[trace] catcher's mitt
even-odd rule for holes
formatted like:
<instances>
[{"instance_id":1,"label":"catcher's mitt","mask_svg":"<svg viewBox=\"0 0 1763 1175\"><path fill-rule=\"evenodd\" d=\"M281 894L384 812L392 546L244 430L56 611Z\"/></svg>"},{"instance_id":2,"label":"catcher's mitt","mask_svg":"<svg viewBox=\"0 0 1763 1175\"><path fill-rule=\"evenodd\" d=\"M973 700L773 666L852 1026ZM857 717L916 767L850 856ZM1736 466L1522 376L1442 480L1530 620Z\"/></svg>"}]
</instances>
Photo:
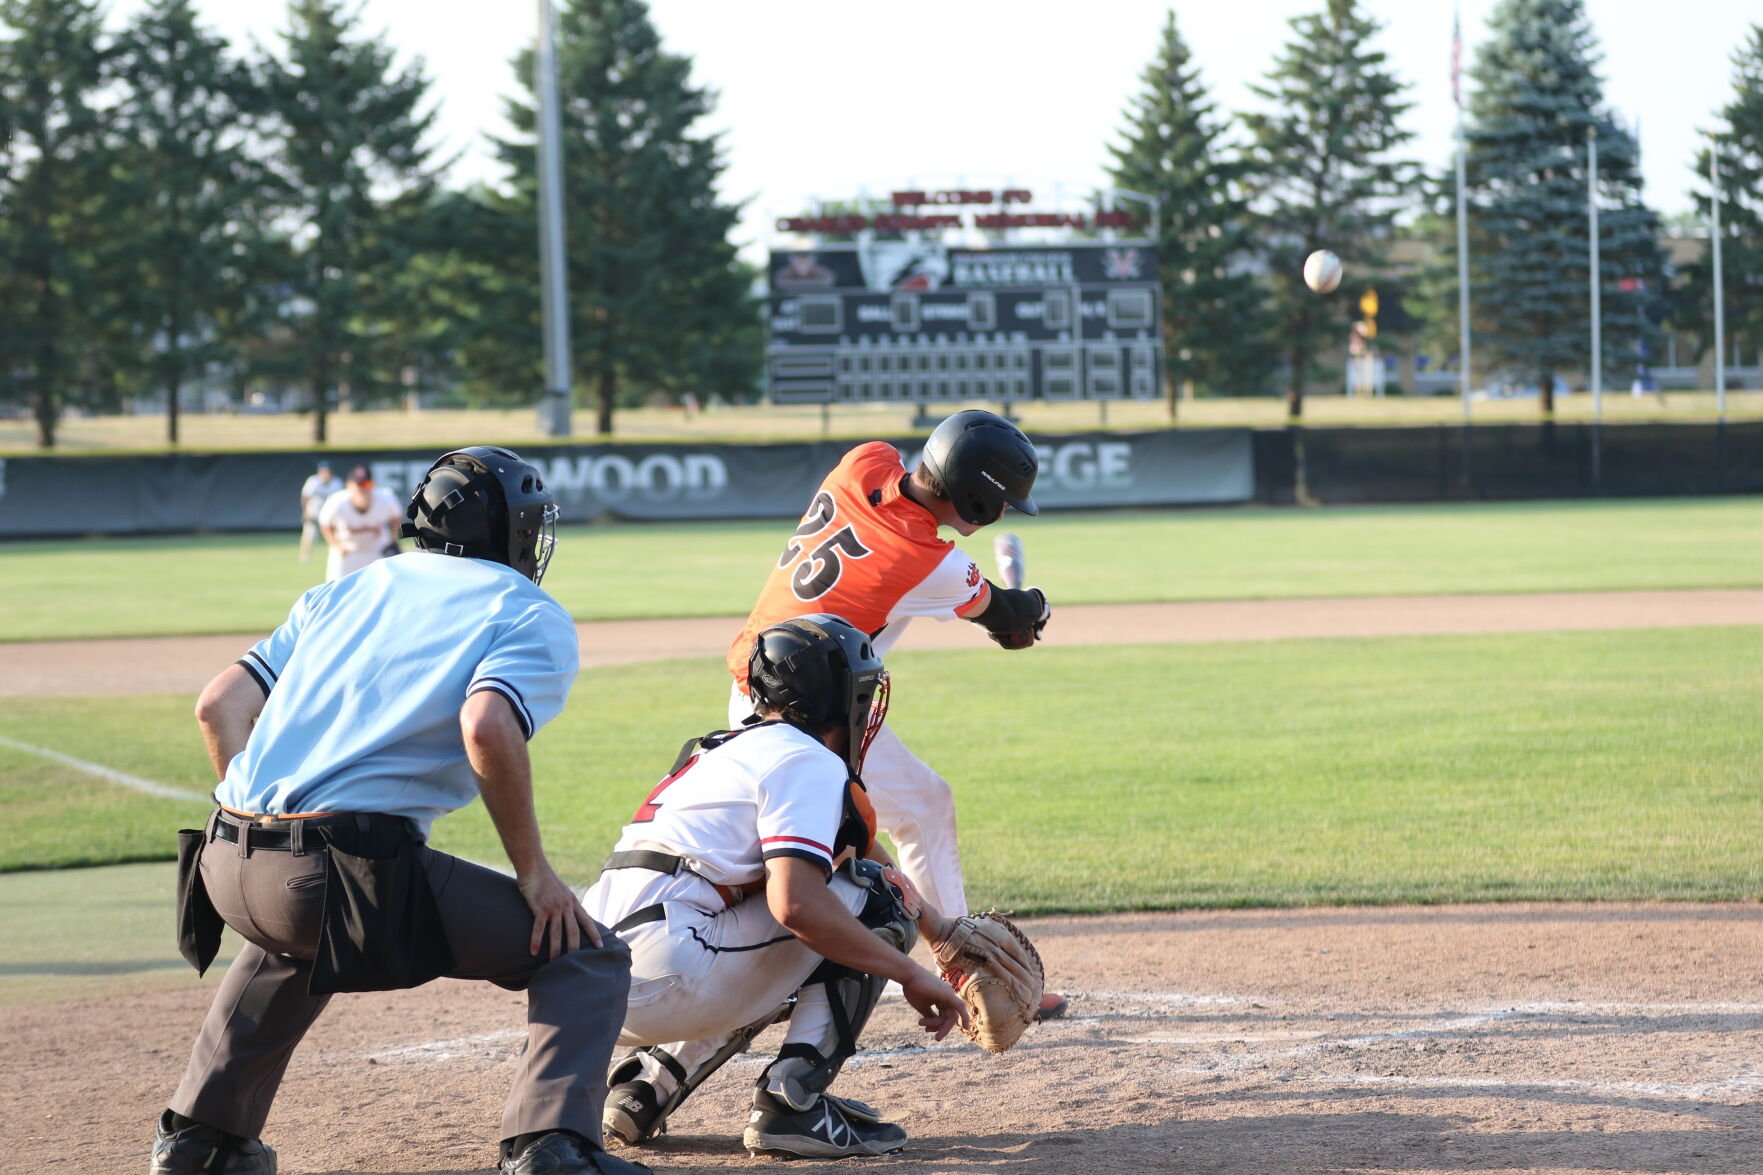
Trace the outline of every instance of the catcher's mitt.
<instances>
[{"instance_id":1,"label":"catcher's mitt","mask_svg":"<svg viewBox=\"0 0 1763 1175\"><path fill-rule=\"evenodd\" d=\"M968 1006L972 1020L964 1034L988 1052L1002 1053L1011 1047L1033 1021L1044 989L1044 968L1037 951L1025 934L1008 918L996 910L957 919L948 937L933 947L944 979L960 993Z\"/></svg>"}]
</instances>

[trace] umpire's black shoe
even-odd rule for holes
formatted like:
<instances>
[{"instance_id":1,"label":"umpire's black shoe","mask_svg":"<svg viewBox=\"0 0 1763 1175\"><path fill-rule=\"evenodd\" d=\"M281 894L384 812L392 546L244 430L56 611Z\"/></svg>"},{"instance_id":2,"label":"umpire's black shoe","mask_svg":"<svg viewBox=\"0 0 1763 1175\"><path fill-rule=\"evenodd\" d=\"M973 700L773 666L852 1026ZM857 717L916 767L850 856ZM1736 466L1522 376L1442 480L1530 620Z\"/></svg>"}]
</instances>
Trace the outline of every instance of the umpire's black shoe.
<instances>
[{"instance_id":1,"label":"umpire's black shoe","mask_svg":"<svg viewBox=\"0 0 1763 1175\"><path fill-rule=\"evenodd\" d=\"M863 1103L822 1093L815 1105L805 1111L795 1111L762 1088L755 1092L752 1114L743 1136L743 1144L751 1154L781 1154L807 1158L836 1158L893 1154L903 1150L908 1135L898 1125L882 1122L877 1111Z\"/></svg>"},{"instance_id":2,"label":"umpire's black shoe","mask_svg":"<svg viewBox=\"0 0 1763 1175\"><path fill-rule=\"evenodd\" d=\"M617 1158L590 1146L579 1136L571 1132L559 1130L543 1134L500 1161L498 1170L505 1175L650 1175L650 1167Z\"/></svg>"},{"instance_id":3,"label":"umpire's black shoe","mask_svg":"<svg viewBox=\"0 0 1763 1175\"><path fill-rule=\"evenodd\" d=\"M178 1127L169 1109L163 1112L157 1124L150 1165L150 1175L275 1175L277 1168L275 1151L258 1140L245 1139L199 1123Z\"/></svg>"}]
</instances>

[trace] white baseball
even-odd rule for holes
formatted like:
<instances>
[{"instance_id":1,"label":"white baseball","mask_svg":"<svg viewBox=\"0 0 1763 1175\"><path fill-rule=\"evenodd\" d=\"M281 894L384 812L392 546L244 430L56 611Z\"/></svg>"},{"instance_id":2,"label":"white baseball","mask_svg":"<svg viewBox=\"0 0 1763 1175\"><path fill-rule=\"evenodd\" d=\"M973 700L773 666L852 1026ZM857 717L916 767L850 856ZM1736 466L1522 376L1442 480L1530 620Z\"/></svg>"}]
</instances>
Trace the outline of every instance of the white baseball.
<instances>
[{"instance_id":1,"label":"white baseball","mask_svg":"<svg viewBox=\"0 0 1763 1175\"><path fill-rule=\"evenodd\" d=\"M1339 286L1343 273L1342 265L1337 255L1330 250L1317 250L1309 255L1304 264L1303 273L1305 282L1312 291L1324 294L1331 292Z\"/></svg>"}]
</instances>

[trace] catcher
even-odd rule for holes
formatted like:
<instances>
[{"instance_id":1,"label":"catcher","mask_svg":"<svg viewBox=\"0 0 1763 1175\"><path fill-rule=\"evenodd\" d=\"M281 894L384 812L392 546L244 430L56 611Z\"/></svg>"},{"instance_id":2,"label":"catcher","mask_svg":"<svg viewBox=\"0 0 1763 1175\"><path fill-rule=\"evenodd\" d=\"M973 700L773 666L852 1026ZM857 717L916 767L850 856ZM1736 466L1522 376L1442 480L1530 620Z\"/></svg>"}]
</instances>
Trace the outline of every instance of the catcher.
<instances>
[{"instance_id":1,"label":"catcher","mask_svg":"<svg viewBox=\"0 0 1763 1175\"><path fill-rule=\"evenodd\" d=\"M1041 970L1033 949L1005 920L946 918L923 901L874 842L874 818L858 772L888 707L888 677L868 637L840 618L817 613L768 626L755 639L748 664L758 712L739 729L688 740L671 772L654 787L627 825L584 905L632 948L633 980L620 1044L641 1046L612 1066L603 1130L631 1145L650 1141L689 1094L768 1026L789 1019L779 1053L759 1077L743 1142L750 1152L821 1158L889 1154L903 1149L907 1134L867 1105L828 1093L889 980L898 982L924 1029L940 1040L957 1025L993 1047L1008 1047L1030 1022L1040 996ZM947 954L943 979L907 957L920 933Z\"/></svg>"}]
</instances>

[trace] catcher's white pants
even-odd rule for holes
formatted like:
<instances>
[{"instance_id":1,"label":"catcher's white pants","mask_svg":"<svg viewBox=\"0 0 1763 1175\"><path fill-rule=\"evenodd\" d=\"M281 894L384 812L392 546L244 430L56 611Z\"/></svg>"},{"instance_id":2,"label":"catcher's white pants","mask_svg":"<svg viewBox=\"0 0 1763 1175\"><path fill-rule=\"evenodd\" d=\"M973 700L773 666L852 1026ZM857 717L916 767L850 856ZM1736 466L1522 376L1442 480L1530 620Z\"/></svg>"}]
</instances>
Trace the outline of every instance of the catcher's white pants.
<instances>
[{"instance_id":1,"label":"catcher's white pants","mask_svg":"<svg viewBox=\"0 0 1763 1175\"><path fill-rule=\"evenodd\" d=\"M619 933L632 954L632 980L620 1046L661 1045L691 1075L730 1040L733 1034L779 1008L801 987L822 960L774 919L762 894L714 914L683 902L664 903L667 918ZM784 1041L820 1045L829 1034L832 1018L824 987L818 983L800 992ZM841 873L829 880L829 889L854 916L863 910L868 892ZM664 1097L678 1084L655 1064L645 1064L645 1077L661 1086ZM600 915L612 924L630 912L607 909Z\"/></svg>"},{"instance_id":2,"label":"catcher's white pants","mask_svg":"<svg viewBox=\"0 0 1763 1175\"><path fill-rule=\"evenodd\" d=\"M954 796L948 781L912 753L885 723L869 750L862 774L881 830L887 833L899 852L897 864L941 914L956 917L968 913L958 846ZM729 723L732 729L752 713L752 701L737 685L730 686Z\"/></svg>"}]
</instances>

